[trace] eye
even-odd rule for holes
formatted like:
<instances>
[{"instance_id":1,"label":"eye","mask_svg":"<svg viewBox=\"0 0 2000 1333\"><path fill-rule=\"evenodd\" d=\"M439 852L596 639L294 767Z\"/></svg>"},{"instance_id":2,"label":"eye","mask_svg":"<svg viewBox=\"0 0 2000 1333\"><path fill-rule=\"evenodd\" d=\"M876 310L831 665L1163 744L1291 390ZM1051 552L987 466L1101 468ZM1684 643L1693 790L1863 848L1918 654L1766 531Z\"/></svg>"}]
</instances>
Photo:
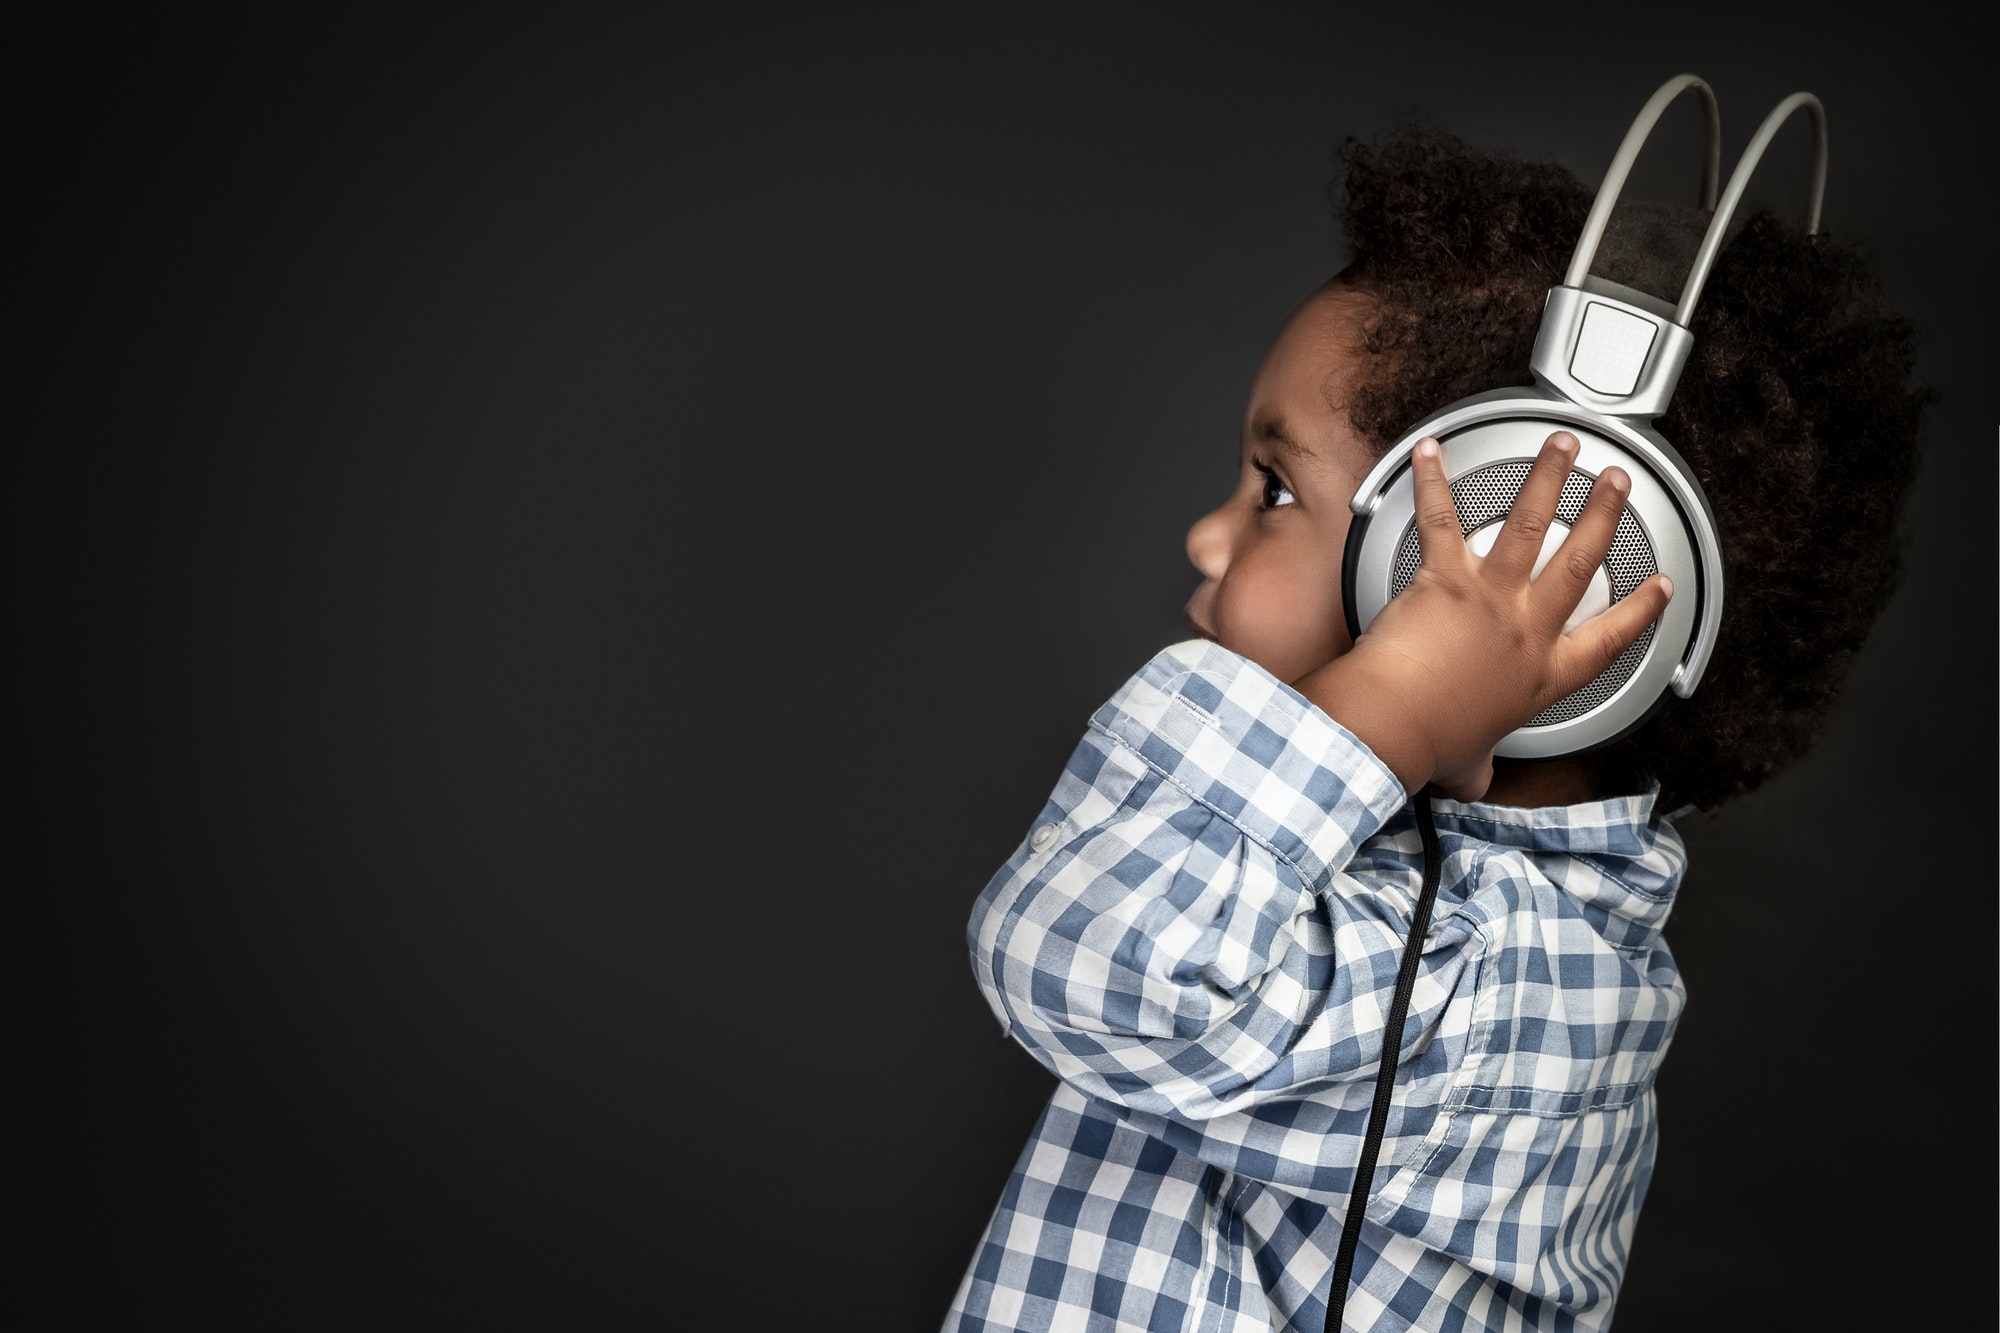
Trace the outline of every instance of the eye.
<instances>
[{"instance_id":1,"label":"eye","mask_svg":"<svg viewBox=\"0 0 2000 1333\"><path fill-rule=\"evenodd\" d=\"M1296 503L1296 499L1289 487L1278 477L1274 470L1260 460L1252 458L1252 465L1262 477L1262 488L1259 506L1261 510L1268 510Z\"/></svg>"}]
</instances>

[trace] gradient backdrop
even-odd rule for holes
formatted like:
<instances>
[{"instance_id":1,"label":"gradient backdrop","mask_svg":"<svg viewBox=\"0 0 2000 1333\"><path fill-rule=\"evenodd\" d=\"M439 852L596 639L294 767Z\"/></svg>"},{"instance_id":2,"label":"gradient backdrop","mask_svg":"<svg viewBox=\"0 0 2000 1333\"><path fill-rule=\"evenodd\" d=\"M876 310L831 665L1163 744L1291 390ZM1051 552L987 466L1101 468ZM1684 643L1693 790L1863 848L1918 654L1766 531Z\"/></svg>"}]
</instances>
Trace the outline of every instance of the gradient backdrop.
<instances>
[{"instance_id":1,"label":"gradient backdrop","mask_svg":"<svg viewBox=\"0 0 2000 1333\"><path fill-rule=\"evenodd\" d=\"M1826 228L1868 246L1926 338L1923 371L1942 392L1913 513L1909 574L1817 756L1723 816L1684 823L1693 866L1670 928L1691 1001L1662 1081L1663 1141L1618 1330L1991 1327L1995 1281L1995 296L1991 55L1917 4L1764 19L1750 6L1638 6L1546 33L1547 6L1159 5L688 8L568 5L14 5L5 18L4 566L6 1026L15 1329L934 1329L1051 1080L1003 1035L975 989L961 934L972 899L1024 833L1092 709L1181 626L1185 527L1231 484L1242 403L1269 337L1342 256L1326 194L1335 144L1409 111L1600 177L1632 115L1661 80L1691 70L1717 88L1730 164L1768 107L1800 87L1824 98L1832 137ZM1628 192L1692 193L1692 103L1668 114ZM1749 203L1803 207L1804 118L1774 144Z\"/></svg>"}]
</instances>

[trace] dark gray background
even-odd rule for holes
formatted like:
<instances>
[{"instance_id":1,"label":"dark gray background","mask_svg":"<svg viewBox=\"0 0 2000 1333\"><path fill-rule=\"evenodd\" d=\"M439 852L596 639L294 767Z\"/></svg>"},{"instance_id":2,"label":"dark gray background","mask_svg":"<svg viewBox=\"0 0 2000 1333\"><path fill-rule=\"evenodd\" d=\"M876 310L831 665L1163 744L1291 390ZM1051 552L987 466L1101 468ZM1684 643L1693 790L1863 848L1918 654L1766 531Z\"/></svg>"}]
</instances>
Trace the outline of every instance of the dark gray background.
<instances>
[{"instance_id":1,"label":"dark gray background","mask_svg":"<svg viewBox=\"0 0 2000 1333\"><path fill-rule=\"evenodd\" d=\"M1926 337L1923 372L1942 391L1913 512L1909 574L1818 754L1724 816L1684 824L1693 866L1670 927L1691 1000L1661 1084L1663 1140L1618 1329L1975 1327L1992 1316L1995 1196L1995 173L1988 59L1917 5L1765 18L1750 6L1634 6L1548 33L1549 6L1035 6L687 11L565 5L362 11L343 6L16 6L6 15L5 584L7 1027L18 1328L606 1329L681 1326L930 1330L941 1315L1051 1080L1003 1036L975 990L961 934L973 898L1025 830L1094 706L1181 627L1185 527L1230 485L1244 395L1279 321L1341 258L1326 191L1337 141L1410 111L1599 177L1639 104L1676 72L1709 78L1723 104L1725 164L1785 93L1819 93L1831 123L1827 229L1868 246ZM1629 190L1691 192L1692 103L1671 110ZM1800 206L1804 120L1776 143L1750 202Z\"/></svg>"}]
</instances>

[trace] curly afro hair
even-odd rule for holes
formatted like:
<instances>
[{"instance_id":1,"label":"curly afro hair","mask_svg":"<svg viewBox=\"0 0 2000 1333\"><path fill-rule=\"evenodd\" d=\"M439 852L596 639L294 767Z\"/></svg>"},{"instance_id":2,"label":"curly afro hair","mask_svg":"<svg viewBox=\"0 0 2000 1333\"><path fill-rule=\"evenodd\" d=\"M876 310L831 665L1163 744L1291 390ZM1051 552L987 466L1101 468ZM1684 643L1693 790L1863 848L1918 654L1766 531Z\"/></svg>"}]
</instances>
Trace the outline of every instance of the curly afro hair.
<instances>
[{"instance_id":1,"label":"curly afro hair","mask_svg":"<svg viewBox=\"0 0 2000 1333\"><path fill-rule=\"evenodd\" d=\"M1756 787L1806 752L1824 728L1851 664L1898 584L1907 539L1901 516L1916 470L1923 412L1936 395L1913 377L1917 346L1912 322L1889 308L1868 257L1825 232L1809 238L1800 224L1761 211L1738 221L1714 260L1692 323L1693 349L1668 410L1655 424L1695 470L1720 526L1726 597L1716 650L1701 687L1598 756L1600 783L1608 790L1641 790L1658 780L1663 810L1712 810ZM1524 384L1546 292L1562 280L1595 193L1564 166L1470 143L1428 124L1405 121L1367 142L1349 137L1336 152L1339 171L1330 188L1350 259L1337 280L1374 298L1363 339L1364 367L1343 403L1356 430L1383 452L1436 407L1478 391ZM1689 206L1621 202L1597 251L1594 275L1675 300L1712 213Z\"/></svg>"}]
</instances>

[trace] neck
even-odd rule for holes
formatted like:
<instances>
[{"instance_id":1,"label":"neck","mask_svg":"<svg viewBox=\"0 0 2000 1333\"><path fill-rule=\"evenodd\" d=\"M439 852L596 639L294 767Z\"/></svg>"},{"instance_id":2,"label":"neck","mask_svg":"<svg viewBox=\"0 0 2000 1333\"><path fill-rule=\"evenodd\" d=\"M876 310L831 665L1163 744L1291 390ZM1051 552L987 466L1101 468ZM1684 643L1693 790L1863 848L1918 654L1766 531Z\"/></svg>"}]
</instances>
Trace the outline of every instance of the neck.
<instances>
[{"instance_id":1,"label":"neck","mask_svg":"<svg viewBox=\"0 0 2000 1333\"><path fill-rule=\"evenodd\" d=\"M1577 755L1545 760L1494 759L1494 779L1481 800L1487 803L1523 807L1558 806L1594 801L1600 798L1599 766L1594 756Z\"/></svg>"}]
</instances>

